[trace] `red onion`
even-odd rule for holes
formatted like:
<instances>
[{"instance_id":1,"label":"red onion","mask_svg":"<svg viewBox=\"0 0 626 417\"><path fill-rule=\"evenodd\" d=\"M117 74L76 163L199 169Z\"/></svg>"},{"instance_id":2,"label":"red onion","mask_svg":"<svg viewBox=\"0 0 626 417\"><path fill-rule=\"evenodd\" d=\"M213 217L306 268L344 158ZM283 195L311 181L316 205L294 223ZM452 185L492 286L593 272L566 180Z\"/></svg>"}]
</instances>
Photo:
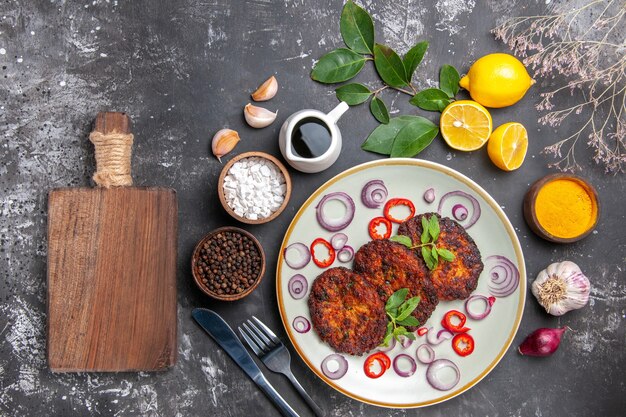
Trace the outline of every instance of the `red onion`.
<instances>
[{"instance_id":1,"label":"red onion","mask_svg":"<svg viewBox=\"0 0 626 417\"><path fill-rule=\"evenodd\" d=\"M435 199L435 192L433 188L430 188L426 190L423 196L424 201L429 204L433 203Z\"/></svg>"},{"instance_id":2,"label":"red onion","mask_svg":"<svg viewBox=\"0 0 626 417\"><path fill-rule=\"evenodd\" d=\"M489 286L489 292L496 297L505 297L511 295L518 287L520 279L520 273L516 266L506 257L498 255L493 255L486 258L486 263L492 267L489 270L490 281Z\"/></svg>"},{"instance_id":3,"label":"red onion","mask_svg":"<svg viewBox=\"0 0 626 417\"><path fill-rule=\"evenodd\" d=\"M302 269L309 263L311 259L311 255L308 247L302 243L298 242L293 243L285 248L283 254L285 261L290 268L294 269ZM289 259L289 255L296 258Z\"/></svg>"},{"instance_id":4,"label":"red onion","mask_svg":"<svg viewBox=\"0 0 626 417\"><path fill-rule=\"evenodd\" d=\"M406 349L410 347L413 342L413 340L408 338L408 337L403 336L401 339L400 343L403 349Z\"/></svg>"},{"instance_id":5,"label":"red onion","mask_svg":"<svg viewBox=\"0 0 626 417\"><path fill-rule=\"evenodd\" d=\"M452 214L454 218L458 221L462 221L466 220L468 215L468 211L466 207L464 205L460 204L455 204L452 209Z\"/></svg>"},{"instance_id":6,"label":"red onion","mask_svg":"<svg viewBox=\"0 0 626 417\"><path fill-rule=\"evenodd\" d=\"M432 347L427 344L422 344L417 348L416 353L416 358L421 362L425 364L428 364L435 360L435 353Z\"/></svg>"},{"instance_id":7,"label":"red onion","mask_svg":"<svg viewBox=\"0 0 626 417\"><path fill-rule=\"evenodd\" d=\"M336 233L336 234L332 236L330 241L331 245L335 250L339 250L343 248L348 240L348 236L346 234L342 233Z\"/></svg>"},{"instance_id":8,"label":"red onion","mask_svg":"<svg viewBox=\"0 0 626 417\"><path fill-rule=\"evenodd\" d=\"M293 328L299 333L303 334L308 332L311 328L311 324L310 324L309 320L302 316L296 316L292 323Z\"/></svg>"},{"instance_id":9,"label":"red onion","mask_svg":"<svg viewBox=\"0 0 626 417\"><path fill-rule=\"evenodd\" d=\"M465 302L464 307L468 317L475 320L482 320L490 314L492 305L495 301L495 297L487 297L483 295L476 294L469 297ZM478 313L472 310L470 305L475 304L478 302L484 302L484 307L482 311Z\"/></svg>"},{"instance_id":10,"label":"red onion","mask_svg":"<svg viewBox=\"0 0 626 417\"><path fill-rule=\"evenodd\" d=\"M335 232L343 229L349 225L354 218L355 210L355 206L354 202L350 196L344 192L334 192L326 195L322 198L316 207L316 216L317 220L322 227L328 231ZM345 207L345 212L341 217L333 218L327 216L324 212L324 208L327 203L333 200L341 202Z\"/></svg>"},{"instance_id":11,"label":"red onion","mask_svg":"<svg viewBox=\"0 0 626 417\"><path fill-rule=\"evenodd\" d=\"M383 180L370 180L363 188L361 194L361 198L364 205L369 208L379 208L382 204L388 197L388 191L384 184Z\"/></svg>"},{"instance_id":12,"label":"red onion","mask_svg":"<svg viewBox=\"0 0 626 417\"><path fill-rule=\"evenodd\" d=\"M332 380L340 379L342 377L347 373L348 367L348 361L342 355L334 353L326 357L322 362L320 368L323 374L328 378ZM331 362L335 362L338 366L335 371L330 371L327 365Z\"/></svg>"},{"instance_id":13,"label":"red onion","mask_svg":"<svg viewBox=\"0 0 626 417\"><path fill-rule=\"evenodd\" d=\"M460 379L460 371L456 364L447 359L438 359L431 362L426 371L426 377L429 384L434 388L441 391L447 391L453 388L457 385ZM446 382L441 379L439 373L442 370L447 368L452 369L456 376L451 380Z\"/></svg>"},{"instance_id":14,"label":"red onion","mask_svg":"<svg viewBox=\"0 0 626 417\"><path fill-rule=\"evenodd\" d=\"M409 377L413 375L416 371L417 367L415 360L410 356L406 354L398 354L393 361L393 369L399 376L404 377ZM400 368L400 362L403 361L408 362L409 366L409 370L404 370Z\"/></svg>"},{"instance_id":15,"label":"red onion","mask_svg":"<svg viewBox=\"0 0 626 417\"><path fill-rule=\"evenodd\" d=\"M389 342L389 345L385 347L386 346L379 347L379 349L378 350L382 352L388 352L392 350L396 345L396 340L393 336Z\"/></svg>"},{"instance_id":16,"label":"red onion","mask_svg":"<svg viewBox=\"0 0 626 417\"><path fill-rule=\"evenodd\" d=\"M474 197L469 194L459 190L445 193L440 200L438 207L438 214L442 215L442 210L446 200L451 197L459 197L469 201L472 206L471 216L469 216L469 212L465 206L458 204L454 205L452 209L452 216L466 229L468 229L476 223L481 214L480 204ZM460 208L457 206L461 206L465 212L464 216L460 212ZM464 217L462 219L456 217ZM455 215L455 210L458 213Z\"/></svg>"},{"instance_id":17,"label":"red onion","mask_svg":"<svg viewBox=\"0 0 626 417\"><path fill-rule=\"evenodd\" d=\"M308 288L308 281L304 276L300 274L295 274L297 275L292 276L288 282L288 290L291 297L297 300L302 298L306 295Z\"/></svg>"},{"instance_id":18,"label":"red onion","mask_svg":"<svg viewBox=\"0 0 626 417\"><path fill-rule=\"evenodd\" d=\"M519 347L518 350L520 354L530 356L544 357L552 355L558 348L563 334L569 328L565 325L564 327L555 329L551 328L539 328L529 335L526 338Z\"/></svg>"},{"instance_id":19,"label":"red onion","mask_svg":"<svg viewBox=\"0 0 626 417\"><path fill-rule=\"evenodd\" d=\"M353 258L355 253L354 249L350 246L346 245L338 251L336 256L339 261L343 263L345 263L350 262Z\"/></svg>"},{"instance_id":20,"label":"red onion","mask_svg":"<svg viewBox=\"0 0 626 417\"><path fill-rule=\"evenodd\" d=\"M438 345L444 341L453 338L453 333L445 329L443 329L437 332L434 332L433 328L429 326L426 336L428 343L432 345Z\"/></svg>"}]
</instances>

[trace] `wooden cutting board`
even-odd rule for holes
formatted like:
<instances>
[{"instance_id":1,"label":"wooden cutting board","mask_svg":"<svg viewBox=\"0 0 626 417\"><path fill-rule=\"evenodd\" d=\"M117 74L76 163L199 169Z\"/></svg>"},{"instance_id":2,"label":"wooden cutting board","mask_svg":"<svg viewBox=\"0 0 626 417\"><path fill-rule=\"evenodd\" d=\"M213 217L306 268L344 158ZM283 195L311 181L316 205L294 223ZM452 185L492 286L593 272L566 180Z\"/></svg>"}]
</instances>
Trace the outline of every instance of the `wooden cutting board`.
<instances>
[{"instance_id":1,"label":"wooden cutting board","mask_svg":"<svg viewBox=\"0 0 626 417\"><path fill-rule=\"evenodd\" d=\"M177 355L176 286L177 224L177 198L173 189L111 185L106 182L132 184L130 173L130 149L132 142L129 117L122 113L99 113L96 121L94 131L90 137L95 144L98 170L93 179L105 184L94 188L63 188L50 191L48 205L48 361L51 370L57 372L101 371L145 371L162 370L174 365ZM127 164L127 172L119 169L120 164Z\"/></svg>"}]
</instances>

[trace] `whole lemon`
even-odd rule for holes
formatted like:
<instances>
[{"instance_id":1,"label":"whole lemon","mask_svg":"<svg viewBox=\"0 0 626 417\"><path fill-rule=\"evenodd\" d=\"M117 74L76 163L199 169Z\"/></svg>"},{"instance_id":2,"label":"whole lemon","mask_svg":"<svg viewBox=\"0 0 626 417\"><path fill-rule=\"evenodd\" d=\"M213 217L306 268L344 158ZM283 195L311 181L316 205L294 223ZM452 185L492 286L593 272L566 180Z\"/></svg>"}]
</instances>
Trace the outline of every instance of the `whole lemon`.
<instances>
[{"instance_id":1,"label":"whole lemon","mask_svg":"<svg viewBox=\"0 0 626 417\"><path fill-rule=\"evenodd\" d=\"M499 108L512 105L520 100L534 82L529 75L523 64L514 56L502 53L495 53L481 57L471 66L467 74L460 80L459 85L470 92L471 98L486 107Z\"/></svg>"}]
</instances>

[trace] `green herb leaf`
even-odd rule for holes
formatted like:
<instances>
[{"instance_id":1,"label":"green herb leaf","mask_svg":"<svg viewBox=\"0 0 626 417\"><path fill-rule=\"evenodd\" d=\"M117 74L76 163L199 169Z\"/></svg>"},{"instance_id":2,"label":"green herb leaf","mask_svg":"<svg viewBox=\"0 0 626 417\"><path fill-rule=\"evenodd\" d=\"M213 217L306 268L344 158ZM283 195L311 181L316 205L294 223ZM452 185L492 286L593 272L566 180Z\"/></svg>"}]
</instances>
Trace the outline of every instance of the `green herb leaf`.
<instances>
[{"instance_id":1,"label":"green herb leaf","mask_svg":"<svg viewBox=\"0 0 626 417\"><path fill-rule=\"evenodd\" d=\"M311 73L311 78L316 81L323 83L336 83L346 81L357 75L363 67L366 61L363 56L348 49L340 48L323 55L314 67Z\"/></svg>"},{"instance_id":2,"label":"green herb leaf","mask_svg":"<svg viewBox=\"0 0 626 417\"><path fill-rule=\"evenodd\" d=\"M401 305L399 309L399 313L396 318L396 321L400 321L406 319L416 308L420 301L420 297L412 297Z\"/></svg>"},{"instance_id":3,"label":"green herb leaf","mask_svg":"<svg viewBox=\"0 0 626 417\"><path fill-rule=\"evenodd\" d=\"M429 270L433 270L435 267L435 263L431 253L431 251L428 247L424 246L421 248L422 256Z\"/></svg>"},{"instance_id":4,"label":"green herb leaf","mask_svg":"<svg viewBox=\"0 0 626 417\"><path fill-rule=\"evenodd\" d=\"M351 49L356 52L364 54L372 54L374 42L374 27L372 19L368 12L354 3L353 1L349 0L345 5L342 12L340 22L340 31L346 45Z\"/></svg>"},{"instance_id":5,"label":"green herb leaf","mask_svg":"<svg viewBox=\"0 0 626 417\"><path fill-rule=\"evenodd\" d=\"M388 124L390 120L389 113L385 104L380 98L374 97L370 103L370 110L373 115L379 122L384 124Z\"/></svg>"},{"instance_id":6,"label":"green herb leaf","mask_svg":"<svg viewBox=\"0 0 626 417\"><path fill-rule=\"evenodd\" d=\"M416 327L420 325L420 322L413 316L410 315L403 320L399 320L398 319L397 324L404 326Z\"/></svg>"},{"instance_id":7,"label":"green herb leaf","mask_svg":"<svg viewBox=\"0 0 626 417\"><path fill-rule=\"evenodd\" d=\"M390 240L394 242L399 243L409 248L412 248L413 244L412 240L408 237L403 235L397 235L392 237L388 240Z\"/></svg>"},{"instance_id":8,"label":"green herb leaf","mask_svg":"<svg viewBox=\"0 0 626 417\"><path fill-rule=\"evenodd\" d=\"M439 236L440 232L440 228L437 216L436 215L432 215L429 220L429 230L432 240L432 242L436 242Z\"/></svg>"},{"instance_id":9,"label":"green herb leaf","mask_svg":"<svg viewBox=\"0 0 626 417\"><path fill-rule=\"evenodd\" d=\"M394 337L399 341L399 336L403 336L409 333L406 329L406 328L402 326L399 326L395 328L393 332Z\"/></svg>"},{"instance_id":10,"label":"green herb leaf","mask_svg":"<svg viewBox=\"0 0 626 417\"><path fill-rule=\"evenodd\" d=\"M454 260L455 259L455 255L450 251L446 249L442 248L438 248L437 250L440 257L446 261L450 262Z\"/></svg>"},{"instance_id":11,"label":"green herb leaf","mask_svg":"<svg viewBox=\"0 0 626 417\"><path fill-rule=\"evenodd\" d=\"M408 293L408 288L402 288L393 293L389 298L386 304L385 309L388 311L392 309L397 308L404 302Z\"/></svg>"},{"instance_id":12,"label":"green herb leaf","mask_svg":"<svg viewBox=\"0 0 626 417\"><path fill-rule=\"evenodd\" d=\"M400 58L395 51L385 45L375 44L374 47L374 61L376 69L383 81L390 86L398 88L404 87L408 83L404 66Z\"/></svg>"},{"instance_id":13,"label":"green herb leaf","mask_svg":"<svg viewBox=\"0 0 626 417\"><path fill-rule=\"evenodd\" d=\"M439 79L439 83L440 89L446 93L449 98L454 98L459 90L459 86L460 76L457 70L453 66L445 64L441 67L440 72Z\"/></svg>"},{"instance_id":14,"label":"green herb leaf","mask_svg":"<svg viewBox=\"0 0 626 417\"><path fill-rule=\"evenodd\" d=\"M416 116L418 119L410 123L398 132L393 144L390 157L413 157L423 150L431 143L440 130L433 123L426 119Z\"/></svg>"},{"instance_id":15,"label":"green herb leaf","mask_svg":"<svg viewBox=\"0 0 626 417\"><path fill-rule=\"evenodd\" d=\"M430 242L430 240L429 227L430 227L428 219L424 216L422 216L421 221L422 225L421 242L423 244Z\"/></svg>"},{"instance_id":16,"label":"green herb leaf","mask_svg":"<svg viewBox=\"0 0 626 417\"><path fill-rule=\"evenodd\" d=\"M357 83L350 83L352 84L347 84L340 87L335 90L337 98L341 101L343 101L350 105L357 105L362 103L368 100L372 93L367 87L361 84Z\"/></svg>"},{"instance_id":17,"label":"green herb leaf","mask_svg":"<svg viewBox=\"0 0 626 417\"><path fill-rule=\"evenodd\" d=\"M392 337L393 337L394 324L390 321L389 323L388 321L386 332L382 345L387 346L389 346L389 342L390 342Z\"/></svg>"},{"instance_id":18,"label":"green herb leaf","mask_svg":"<svg viewBox=\"0 0 626 417\"><path fill-rule=\"evenodd\" d=\"M431 249L431 254L435 262L435 267L438 263L439 257L438 255L438 251L437 248L433 246Z\"/></svg>"},{"instance_id":19,"label":"green herb leaf","mask_svg":"<svg viewBox=\"0 0 626 417\"><path fill-rule=\"evenodd\" d=\"M408 332L403 336L413 341L416 340L415 334L412 332ZM420 321L415 320L418 324L414 326L419 326L419 322ZM408 326L412 326L412 324Z\"/></svg>"},{"instance_id":20,"label":"green herb leaf","mask_svg":"<svg viewBox=\"0 0 626 417\"><path fill-rule=\"evenodd\" d=\"M403 63L407 76L407 80L410 82L415 71L417 67L421 62L426 51L428 47L428 41L423 41L418 43L409 50L406 54L403 59Z\"/></svg>"},{"instance_id":21,"label":"green herb leaf","mask_svg":"<svg viewBox=\"0 0 626 417\"><path fill-rule=\"evenodd\" d=\"M443 91L439 89L433 88L423 90L418 93L410 99L410 103L423 109L429 111L442 111L451 101L447 94Z\"/></svg>"},{"instance_id":22,"label":"green herb leaf","mask_svg":"<svg viewBox=\"0 0 626 417\"><path fill-rule=\"evenodd\" d=\"M392 150L394 140L400 130L409 123L414 120L416 116L407 115L391 118L389 124L382 124L372 131L366 140L361 146L362 149L368 151L386 155L390 155Z\"/></svg>"}]
</instances>

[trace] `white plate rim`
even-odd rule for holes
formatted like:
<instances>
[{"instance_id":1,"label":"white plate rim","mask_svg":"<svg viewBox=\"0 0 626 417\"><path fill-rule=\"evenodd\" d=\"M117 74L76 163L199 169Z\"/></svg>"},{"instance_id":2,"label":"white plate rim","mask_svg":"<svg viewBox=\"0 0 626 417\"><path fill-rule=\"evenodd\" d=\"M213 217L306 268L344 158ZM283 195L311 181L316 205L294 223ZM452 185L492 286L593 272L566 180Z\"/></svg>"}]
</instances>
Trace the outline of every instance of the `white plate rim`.
<instances>
[{"instance_id":1,"label":"white plate rim","mask_svg":"<svg viewBox=\"0 0 626 417\"><path fill-rule=\"evenodd\" d=\"M504 356L512 343L521 322L525 306L527 286L526 279L526 270L522 248L514 228L503 210L491 195L479 185L468 177L453 169L438 163L419 159L405 158L392 158L385 160L376 160L360 164L342 171L318 187L306 200L295 214L286 231L279 251L276 272L276 290L277 302L282 323L293 347L304 362L320 379L339 392L355 400L380 407L401 409L426 407L446 401L459 395L476 385L491 372ZM310 362L301 350L295 339L283 305L283 294L281 282L281 276L284 250L294 228L303 212L310 206L312 202L330 186L343 178L372 167L383 166L396 166L403 165L416 166L435 170L459 180L483 198L495 212L505 228L514 248L520 273L519 296L516 318L508 338L495 359L474 379L456 390L434 400L415 403L402 404L379 402L357 395L338 386L330 379L323 375L319 368Z\"/></svg>"}]
</instances>

